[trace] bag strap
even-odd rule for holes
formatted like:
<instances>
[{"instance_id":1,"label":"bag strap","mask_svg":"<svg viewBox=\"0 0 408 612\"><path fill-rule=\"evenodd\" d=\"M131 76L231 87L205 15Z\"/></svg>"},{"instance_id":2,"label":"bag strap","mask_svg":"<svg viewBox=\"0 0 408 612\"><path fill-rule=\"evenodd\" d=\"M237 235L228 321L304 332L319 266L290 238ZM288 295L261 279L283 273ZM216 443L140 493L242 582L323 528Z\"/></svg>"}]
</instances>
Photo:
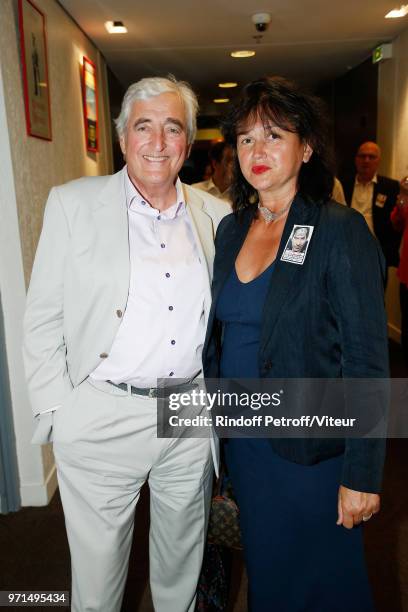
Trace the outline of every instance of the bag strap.
<instances>
[{"instance_id":1,"label":"bag strap","mask_svg":"<svg viewBox=\"0 0 408 612\"><path fill-rule=\"evenodd\" d=\"M225 484L224 482L226 474L225 472L225 468L223 464L221 464L218 478L215 485L214 490L214 497L222 495L225 488Z\"/></svg>"}]
</instances>

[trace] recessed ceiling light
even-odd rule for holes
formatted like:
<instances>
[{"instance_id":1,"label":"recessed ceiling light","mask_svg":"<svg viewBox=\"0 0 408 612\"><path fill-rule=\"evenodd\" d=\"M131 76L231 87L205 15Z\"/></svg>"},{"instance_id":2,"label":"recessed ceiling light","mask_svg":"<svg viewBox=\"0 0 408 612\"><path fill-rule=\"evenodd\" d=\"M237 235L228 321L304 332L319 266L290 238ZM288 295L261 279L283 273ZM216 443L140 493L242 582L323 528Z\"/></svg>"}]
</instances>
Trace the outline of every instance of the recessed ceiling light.
<instances>
[{"instance_id":1,"label":"recessed ceiling light","mask_svg":"<svg viewBox=\"0 0 408 612\"><path fill-rule=\"evenodd\" d=\"M213 102L218 104L222 103L226 103L229 102L229 98L217 98L213 100Z\"/></svg>"},{"instance_id":2,"label":"recessed ceiling light","mask_svg":"<svg viewBox=\"0 0 408 612\"><path fill-rule=\"evenodd\" d=\"M389 12L385 15L385 18L400 18L406 16L408 13L408 5L403 5L398 9L394 9Z\"/></svg>"},{"instance_id":3,"label":"recessed ceiling light","mask_svg":"<svg viewBox=\"0 0 408 612\"><path fill-rule=\"evenodd\" d=\"M238 83L234 82L223 82L218 84L218 87L223 88L233 88L237 87Z\"/></svg>"},{"instance_id":4,"label":"recessed ceiling light","mask_svg":"<svg viewBox=\"0 0 408 612\"><path fill-rule=\"evenodd\" d=\"M108 21L106 22L105 23L105 27L109 34L114 34L127 33L128 31L126 27L124 25L122 21Z\"/></svg>"},{"instance_id":5,"label":"recessed ceiling light","mask_svg":"<svg viewBox=\"0 0 408 612\"><path fill-rule=\"evenodd\" d=\"M233 51L230 55L234 58L242 58L251 57L255 56L256 52L252 50L238 50L237 51Z\"/></svg>"}]
</instances>

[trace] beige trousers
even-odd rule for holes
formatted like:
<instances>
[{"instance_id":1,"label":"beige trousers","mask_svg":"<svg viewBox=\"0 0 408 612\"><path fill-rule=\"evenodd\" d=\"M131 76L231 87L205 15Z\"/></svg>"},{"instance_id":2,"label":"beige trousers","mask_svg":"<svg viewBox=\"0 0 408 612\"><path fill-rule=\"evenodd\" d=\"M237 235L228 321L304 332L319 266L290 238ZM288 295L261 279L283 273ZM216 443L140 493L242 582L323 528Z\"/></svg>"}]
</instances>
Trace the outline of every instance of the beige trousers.
<instances>
[{"instance_id":1,"label":"beige trousers","mask_svg":"<svg viewBox=\"0 0 408 612\"><path fill-rule=\"evenodd\" d=\"M213 467L209 439L158 439L156 435L156 401L142 396L133 396L106 383L87 380L71 392L64 405L53 415L54 451L71 555L72 569L72 611L77 612L119 612L124 590L132 538L135 509L143 483L148 479L150 490L150 582L155 612L193 612L195 605L195 593L201 566L207 527Z\"/></svg>"}]
</instances>

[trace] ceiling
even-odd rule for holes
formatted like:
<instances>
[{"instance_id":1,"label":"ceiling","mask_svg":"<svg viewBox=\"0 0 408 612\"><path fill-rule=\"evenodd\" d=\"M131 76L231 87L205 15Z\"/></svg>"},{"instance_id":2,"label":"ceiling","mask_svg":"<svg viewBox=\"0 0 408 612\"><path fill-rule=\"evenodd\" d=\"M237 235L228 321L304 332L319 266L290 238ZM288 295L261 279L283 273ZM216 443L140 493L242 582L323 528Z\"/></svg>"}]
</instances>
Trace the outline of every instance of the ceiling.
<instances>
[{"instance_id":1,"label":"ceiling","mask_svg":"<svg viewBox=\"0 0 408 612\"><path fill-rule=\"evenodd\" d=\"M270 74L281 74L313 87L322 82L341 75L367 58L377 44L391 40L408 27L408 16L401 19L383 19L386 12L400 5L403 0L345 0L334 2L327 0L276 0L263 3L255 0L151 0L140 2L133 0L59 0L61 4L102 52L110 68L124 87L144 76L174 74L177 78L189 81L199 96L201 111L207 115L220 111L211 99L227 92L216 87L219 81L237 81L240 85L259 76ZM269 12L271 16L270 26L259 43L253 38L257 33L250 17L256 12ZM103 23L109 20L122 20L128 29L128 34L108 34ZM256 57L244 59L234 59L230 57L231 50L248 48L256 50ZM229 90L230 97L234 90Z\"/></svg>"}]
</instances>

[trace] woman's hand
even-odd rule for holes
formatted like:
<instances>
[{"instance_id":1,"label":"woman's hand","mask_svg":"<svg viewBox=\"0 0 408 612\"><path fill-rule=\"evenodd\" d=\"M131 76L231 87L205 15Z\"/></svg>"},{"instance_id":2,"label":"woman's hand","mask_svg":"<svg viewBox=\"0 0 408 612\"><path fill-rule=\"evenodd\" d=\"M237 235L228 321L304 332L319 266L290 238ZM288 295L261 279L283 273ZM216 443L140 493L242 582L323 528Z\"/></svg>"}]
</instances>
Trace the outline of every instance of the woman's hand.
<instances>
[{"instance_id":1,"label":"woman's hand","mask_svg":"<svg viewBox=\"0 0 408 612\"><path fill-rule=\"evenodd\" d=\"M339 488L338 501L338 516L337 525L342 525L349 530L354 526L359 524L363 521L367 521L374 514L378 513L380 509L380 496L377 494L361 492L350 489L341 485Z\"/></svg>"}]
</instances>

